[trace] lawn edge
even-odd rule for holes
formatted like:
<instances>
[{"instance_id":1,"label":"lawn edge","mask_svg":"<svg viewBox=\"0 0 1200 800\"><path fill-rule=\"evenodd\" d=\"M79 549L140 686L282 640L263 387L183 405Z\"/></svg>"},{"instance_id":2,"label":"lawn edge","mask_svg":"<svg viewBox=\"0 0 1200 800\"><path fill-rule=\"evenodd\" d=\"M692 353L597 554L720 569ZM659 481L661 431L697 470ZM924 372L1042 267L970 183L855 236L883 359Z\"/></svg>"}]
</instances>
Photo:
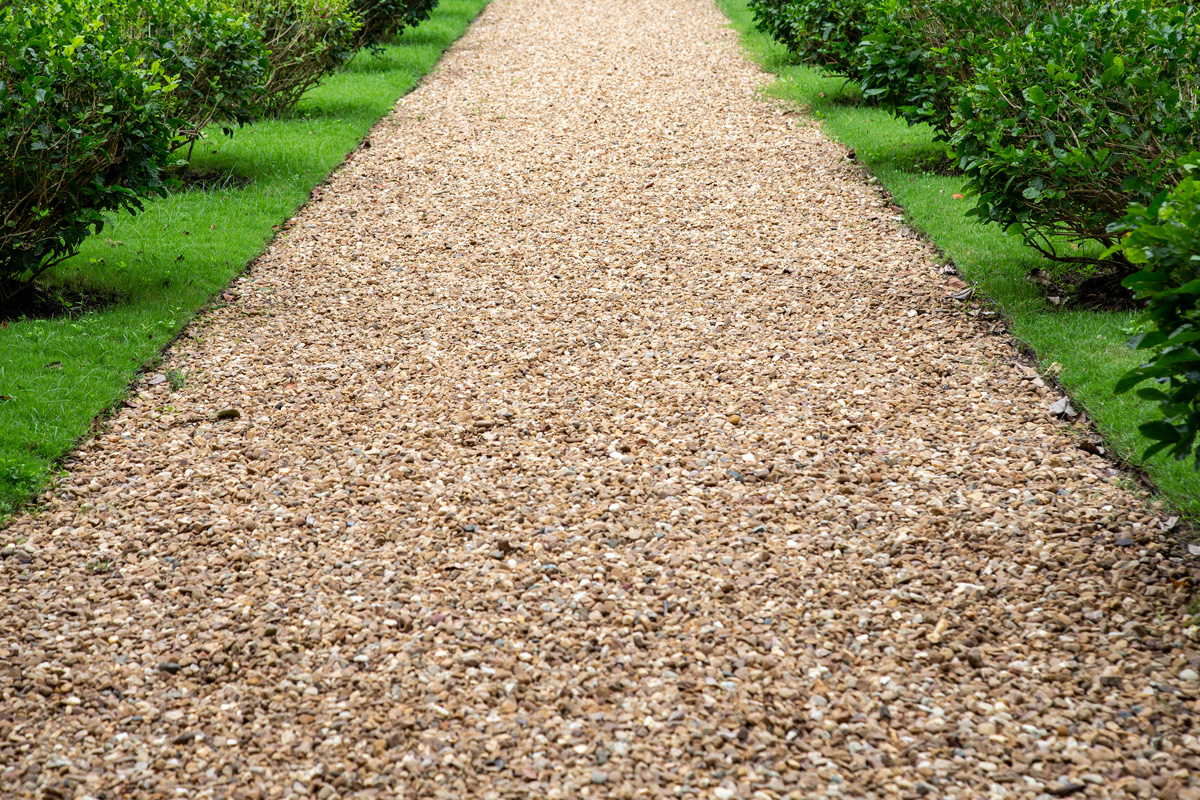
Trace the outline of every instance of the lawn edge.
<instances>
[{"instance_id":1,"label":"lawn edge","mask_svg":"<svg viewBox=\"0 0 1200 800\"><path fill-rule=\"evenodd\" d=\"M1054 376L1042 376L1043 381L1055 392L1072 399L1072 404L1088 416L1087 430L1099 437L1105 444L1102 457L1147 495L1148 503L1159 503L1164 514L1178 517L1178 522L1169 532L1192 541L1200 535L1200 513L1189 511L1182 505L1184 499L1164 491L1144 464L1134 460L1136 453L1124 453L1122 448L1112 446L1110 437L1104 433L1085 401L1076 397ZM753 29L743 29L728 9L740 0L713 0L713 4L724 19L727 27L737 34L739 46L746 59L777 83L781 83L779 73L769 65L770 52L760 43L770 41L765 35ZM865 175L874 178L873 189L882 199L903 210L906 225L915 231L921 240L933 248L939 259L954 269L953 274L965 280L957 262L897 199L886 181L863 161L852 161L853 165ZM996 312L996 318L1003 326L1003 333L1013 345L1017 361L1038 368L1042 360L1035 348L1013 331L1015 320L1012 312L998 301L988 296L973 298ZM766 94L769 86L760 87L760 101L772 104L789 114L802 118L817 126L826 139L842 147L851 147L827 129L823 115L815 113L812 105ZM1078 438L1068 429L1064 432L1070 439Z\"/></svg>"},{"instance_id":2,"label":"lawn edge","mask_svg":"<svg viewBox=\"0 0 1200 800\"><path fill-rule=\"evenodd\" d=\"M276 243L280 236L288 232L289 224L309 207L318 188L326 186L349 164L353 156L367 148L372 137L394 112L397 104L405 97L423 86L439 67L446 56L462 39L493 1L483 0L483 4L455 39L446 46L426 71L405 91L397 96L390 109L377 119L352 148L343 155L342 160L317 181L304 200L274 226L274 232L264 240L257 253L251 257L187 317L171 337L152 355L134 368L122 394L111 403L99 409L94 415L89 429L74 440L56 457L49 462L41 481L23 501L17 501L6 511L0 508L0 534L6 529L11 520L25 513L37 513L46 494L53 491L62 477L61 473L69 461L81 447L110 430L109 426L116 412L125 406L130 396L135 393L142 377L162 363L169 352L199 321L217 308L218 300L229 287L249 274ZM355 58L367 55L365 50L355 54Z\"/></svg>"}]
</instances>

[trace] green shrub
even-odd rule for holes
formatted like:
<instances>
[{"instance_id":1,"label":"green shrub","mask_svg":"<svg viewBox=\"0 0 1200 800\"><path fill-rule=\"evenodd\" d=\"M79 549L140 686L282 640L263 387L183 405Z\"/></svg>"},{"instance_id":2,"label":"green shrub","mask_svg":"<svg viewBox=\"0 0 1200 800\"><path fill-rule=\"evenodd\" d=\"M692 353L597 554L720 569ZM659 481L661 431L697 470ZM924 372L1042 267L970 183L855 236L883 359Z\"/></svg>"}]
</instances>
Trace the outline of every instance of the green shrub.
<instances>
[{"instance_id":1,"label":"green shrub","mask_svg":"<svg viewBox=\"0 0 1200 800\"><path fill-rule=\"evenodd\" d=\"M1065 252L1061 240L1096 241L1111 247L1110 224L1122 217L1131 202L1149 203L1161 190L1181 179L1175 159L1200 147L1200 106L1196 90L1200 79L1200 39L1195 8L1182 6L1158 7L1146 0L1125 0L1098 4L1053 18L1023 35L999 44L990 60L979 65L976 79L965 89L954 123L956 129L952 142L977 203L971 213L984 221L1000 223L1048 256L1066 262L1120 266L1119 262Z\"/></svg>"},{"instance_id":2,"label":"green shrub","mask_svg":"<svg viewBox=\"0 0 1200 800\"><path fill-rule=\"evenodd\" d=\"M967 0L890 0L877 16L875 28L863 38L857 56L861 64L860 79L864 96L913 125L921 123L931 124L940 139L949 139L953 114L958 105L960 91L974 79L972 60L991 52L994 40L1005 40L1024 33L1029 25L1050 13L1083 4L1078 0L998 0L983 6Z\"/></svg>"},{"instance_id":3,"label":"green shrub","mask_svg":"<svg viewBox=\"0 0 1200 800\"><path fill-rule=\"evenodd\" d=\"M100 16L123 37L129 51L143 57L147 62L160 61L166 74L179 76L180 84L173 97L179 144L187 144L195 140L209 123L219 122L227 134L232 132L231 124L243 124L261 116L263 86L268 67L267 52L261 31L252 24L246 13L233 8L222 0L84 0L84 7L93 14Z\"/></svg>"},{"instance_id":4,"label":"green shrub","mask_svg":"<svg viewBox=\"0 0 1200 800\"><path fill-rule=\"evenodd\" d=\"M362 21L362 25L358 32L355 47L377 47L393 41L407 27L416 25L428 17L436 5L438 0L355 0L355 9Z\"/></svg>"},{"instance_id":5,"label":"green shrub","mask_svg":"<svg viewBox=\"0 0 1200 800\"><path fill-rule=\"evenodd\" d=\"M852 79L859 78L861 64L856 55L856 51L866 31L873 27L878 10L874 0L792 0L784 11L794 43L793 48L802 62L822 68L827 73Z\"/></svg>"},{"instance_id":6,"label":"green shrub","mask_svg":"<svg viewBox=\"0 0 1200 800\"><path fill-rule=\"evenodd\" d=\"M797 51L797 42L792 31L788 10L793 0L748 0L747 6L752 13L757 28L785 46L791 51Z\"/></svg>"},{"instance_id":7,"label":"green shrub","mask_svg":"<svg viewBox=\"0 0 1200 800\"><path fill-rule=\"evenodd\" d=\"M4 147L0 170L0 302L6 302L46 268L74 254L83 238L104 226L104 213L119 209L138 210L145 197L162 192L161 169L168 159L172 132L167 120L167 108L176 82L163 76L160 64L136 60L123 50L121 38L96 21L89 21L77 10L49 3L0 11L0 136Z\"/></svg>"},{"instance_id":8,"label":"green shrub","mask_svg":"<svg viewBox=\"0 0 1200 800\"><path fill-rule=\"evenodd\" d=\"M1162 193L1148 206L1134 205L1123 220L1112 227L1115 234L1125 233L1121 246L1130 261L1145 268L1125 279L1124 285L1149 302L1143 320L1149 331L1134 336L1128 344L1136 349L1150 351L1151 361L1123 375L1114 390L1122 394L1149 379L1159 385L1137 390L1141 397L1160 403L1164 419L1145 423L1139 430L1155 443L1146 450L1145 457L1167 448L1176 459L1183 460L1194 453L1196 470L1200 470L1200 450L1196 450L1197 435L1200 431L1200 152L1181 160L1181 165L1192 174L1171 191Z\"/></svg>"},{"instance_id":9,"label":"green shrub","mask_svg":"<svg viewBox=\"0 0 1200 800\"><path fill-rule=\"evenodd\" d=\"M269 52L268 74L259 96L267 114L274 117L282 116L294 109L305 91L318 83L326 75L344 65L353 56L355 39L362 22L347 0L238 0L241 8L248 12L252 21L262 32L264 42Z\"/></svg>"}]
</instances>

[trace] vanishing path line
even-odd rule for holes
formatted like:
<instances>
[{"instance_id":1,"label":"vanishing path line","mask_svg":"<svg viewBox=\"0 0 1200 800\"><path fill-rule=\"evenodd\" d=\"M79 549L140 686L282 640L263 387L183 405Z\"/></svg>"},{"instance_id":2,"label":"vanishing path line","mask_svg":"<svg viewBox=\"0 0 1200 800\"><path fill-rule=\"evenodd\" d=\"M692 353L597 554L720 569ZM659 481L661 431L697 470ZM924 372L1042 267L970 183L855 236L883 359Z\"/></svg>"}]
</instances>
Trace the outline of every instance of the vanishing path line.
<instances>
[{"instance_id":1,"label":"vanishing path line","mask_svg":"<svg viewBox=\"0 0 1200 800\"><path fill-rule=\"evenodd\" d=\"M169 355L188 387L147 386L107 433L82 448L40 514L15 520L4 536L24 542L0 561L0 796L39 797L743 798L1003 798L1054 795L1197 798L1200 743L1191 732L1198 682L1189 572L1156 513L1104 460L1079 450L1014 363L1011 344L944 298L932 253L903 234L892 209L812 124L762 103L755 90L765 82L709 0L495 0L433 75L411 94L233 290L238 299L204 317Z\"/></svg>"}]
</instances>

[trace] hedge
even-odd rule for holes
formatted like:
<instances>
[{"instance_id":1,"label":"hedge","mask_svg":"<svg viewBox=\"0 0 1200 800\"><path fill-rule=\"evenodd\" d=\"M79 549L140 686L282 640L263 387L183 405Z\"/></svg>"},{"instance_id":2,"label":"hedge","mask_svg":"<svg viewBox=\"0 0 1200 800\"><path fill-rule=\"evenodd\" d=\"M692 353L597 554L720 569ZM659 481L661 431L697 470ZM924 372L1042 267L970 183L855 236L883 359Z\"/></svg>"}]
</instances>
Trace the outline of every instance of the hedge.
<instances>
[{"instance_id":1,"label":"hedge","mask_svg":"<svg viewBox=\"0 0 1200 800\"><path fill-rule=\"evenodd\" d=\"M407 27L415 26L428 17L436 5L437 0L356 0L354 8L362 23L355 40L355 47L377 47L392 42Z\"/></svg>"},{"instance_id":2,"label":"hedge","mask_svg":"<svg viewBox=\"0 0 1200 800\"><path fill-rule=\"evenodd\" d=\"M893 0L875 14L873 28L863 39L855 57L861 62L857 70L864 97L880 104L883 108L913 124L926 123L932 126L940 139L948 139L961 90L975 78L973 61L991 52L995 41L1021 36L1030 25L1051 13L1082 4L1079 0L997 0L984 6L965 0Z\"/></svg>"},{"instance_id":3,"label":"hedge","mask_svg":"<svg viewBox=\"0 0 1200 800\"><path fill-rule=\"evenodd\" d=\"M783 10L783 19L789 39L785 40L803 63L819 67L831 74L857 80L861 64L855 52L875 19L876 7L874 0L792 0Z\"/></svg>"},{"instance_id":4,"label":"hedge","mask_svg":"<svg viewBox=\"0 0 1200 800\"><path fill-rule=\"evenodd\" d=\"M269 55L268 74L260 90L258 98L268 115L278 117L291 112L307 90L318 83L326 75L344 65L353 56L356 38L363 23L347 0L239 0L240 7L248 13L253 24L261 30Z\"/></svg>"},{"instance_id":5,"label":"hedge","mask_svg":"<svg viewBox=\"0 0 1200 800\"><path fill-rule=\"evenodd\" d=\"M99 16L122 36L129 51L150 62L159 61L165 74L180 77L180 84L173 96L173 108L180 145L193 142L208 125L217 121L230 134L232 124L244 124L262 116L262 87L268 71L268 54L261 32L245 13L220 0L80 0L85 12Z\"/></svg>"},{"instance_id":6,"label":"hedge","mask_svg":"<svg viewBox=\"0 0 1200 800\"><path fill-rule=\"evenodd\" d=\"M1127 373L1115 386L1118 393L1128 391L1150 379L1155 385L1138 389L1139 396L1159 403L1164 418L1141 425L1140 431L1155 443L1145 452L1145 457L1166 449L1180 461L1194 455L1194 467L1200 471L1200 451L1195 448L1200 429L1200 153L1194 153L1179 162L1189 176L1169 192L1163 192L1148 206L1134 205L1124 219L1113 226L1112 233L1124 235L1121 246L1130 261L1144 268L1125 279L1125 285L1148 302L1142 323L1149 329L1130 338L1130 346L1150 353L1151 361Z\"/></svg>"},{"instance_id":7,"label":"hedge","mask_svg":"<svg viewBox=\"0 0 1200 800\"><path fill-rule=\"evenodd\" d=\"M106 211L139 209L145 197L164 192L161 174L169 155L173 133L167 113L177 81L165 77L159 63L147 63L127 53L120 36L99 22L55 2L0 10L0 135L5 143L0 178L0 302L6 302L47 268L74 254L85 236L102 228Z\"/></svg>"},{"instance_id":8,"label":"hedge","mask_svg":"<svg viewBox=\"0 0 1200 800\"><path fill-rule=\"evenodd\" d=\"M790 50L795 51L798 43L792 31L789 10L793 0L748 0L747 5L755 20L756 27L784 45Z\"/></svg>"},{"instance_id":9,"label":"hedge","mask_svg":"<svg viewBox=\"0 0 1200 800\"><path fill-rule=\"evenodd\" d=\"M1195 9L1182 6L1161 7L1147 0L1125 0L1097 4L1052 18L1024 35L999 43L989 61L980 65L976 79L963 88L952 144L976 202L972 214L984 221L999 223L1050 258L1072 263L1122 266L1106 258L1068 252L1061 242L1115 244L1109 227L1124 215L1131 201L1145 205L1183 176L1175 160L1200 148L1200 40Z\"/></svg>"}]
</instances>

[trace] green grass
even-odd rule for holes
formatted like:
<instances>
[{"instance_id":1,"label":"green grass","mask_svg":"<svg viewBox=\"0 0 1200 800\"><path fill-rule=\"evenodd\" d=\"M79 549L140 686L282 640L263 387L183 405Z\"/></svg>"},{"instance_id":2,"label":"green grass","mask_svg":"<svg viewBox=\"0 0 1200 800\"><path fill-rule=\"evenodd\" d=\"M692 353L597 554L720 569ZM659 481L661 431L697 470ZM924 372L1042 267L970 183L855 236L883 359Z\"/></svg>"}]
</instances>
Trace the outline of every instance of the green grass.
<instances>
[{"instance_id":1,"label":"green grass","mask_svg":"<svg viewBox=\"0 0 1200 800\"><path fill-rule=\"evenodd\" d=\"M1145 463L1139 456L1149 443L1136 430L1139 424L1159 417L1156 406L1131 395L1113 396L1111 389L1120 375L1141 360L1123 344L1137 314L1060 310L1046 302L1026 276L1035 267L1048 266L1038 254L993 226L975 225L965 215L970 201L952 199L962 189L962 180L930 173L926 167L945 153L925 126L914 128L878 109L859 105L857 87L793 62L783 47L755 29L744 0L718 0L750 55L778 78L765 92L820 119L827 135L856 150L857 156L905 210L911 224L922 231L953 260L967 282L977 287L978 294L997 302L1009 320L1011 333L1034 352L1043 367L1061 364L1060 381L1082 408L1092 417L1115 455L1145 469L1167 505L1191 517L1200 516L1200 478L1189 465L1160 455Z\"/></svg>"},{"instance_id":2,"label":"green grass","mask_svg":"<svg viewBox=\"0 0 1200 800\"><path fill-rule=\"evenodd\" d=\"M218 134L196 145L193 166L230 177L223 187L179 192L151 203L136 218L124 214L86 242L82 252L47 276L46 284L121 298L102 310L67 317L13 320L0 328L0 454L0 522L44 485L53 467L91 428L92 422L122 398L135 375L155 361L162 350L211 298L263 251L278 224L285 222L380 118L434 66L445 49L462 34L488 0L441 0L433 15L378 57L364 52L306 96L293 119L260 123L238 130L231 139ZM240 189L234 178L251 181Z\"/></svg>"}]
</instances>

